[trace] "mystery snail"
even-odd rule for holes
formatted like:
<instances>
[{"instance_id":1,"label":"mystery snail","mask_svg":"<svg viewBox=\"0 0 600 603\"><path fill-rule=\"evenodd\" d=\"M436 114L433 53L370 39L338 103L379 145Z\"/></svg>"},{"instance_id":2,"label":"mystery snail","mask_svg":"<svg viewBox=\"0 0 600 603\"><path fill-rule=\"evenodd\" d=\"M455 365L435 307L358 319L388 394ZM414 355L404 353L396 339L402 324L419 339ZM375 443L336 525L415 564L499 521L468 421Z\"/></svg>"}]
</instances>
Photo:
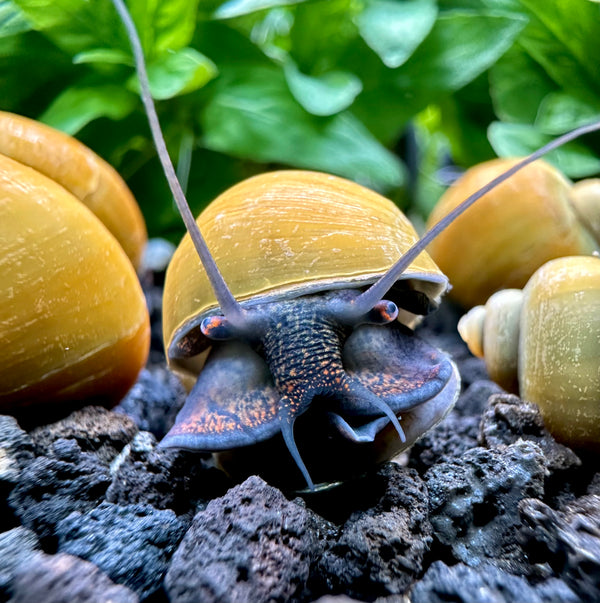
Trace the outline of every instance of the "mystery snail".
<instances>
[{"instance_id":1,"label":"mystery snail","mask_svg":"<svg viewBox=\"0 0 600 603\"><path fill-rule=\"evenodd\" d=\"M66 186L97 206L100 216L125 216L115 235L128 240L132 260L139 258L146 236L139 210L126 186L111 168L85 147L65 135L26 118L2 112L0 119L0 308L0 408L2 412L22 412L36 405L43 413L92 402L115 405L133 384L147 357L149 346L149 320L144 297L133 265L114 235ZM17 159L27 160L32 168Z\"/></svg>"},{"instance_id":2,"label":"mystery snail","mask_svg":"<svg viewBox=\"0 0 600 603\"><path fill-rule=\"evenodd\" d=\"M192 375L196 383L184 407L162 445L204 450L223 450L256 444L281 432L307 481L311 483L291 433L296 417L307 413L295 430L297 438L322 454L325 446L347 451L352 446L341 446L331 438L360 443L362 461L391 457L443 417L457 399L459 380L455 367L445 355L418 339L395 320L400 308L405 326L413 326L417 316L428 313L445 290L448 282L424 252L404 271L385 297L353 316L350 306L362 289L378 280L418 238L408 220L390 201L359 185L333 176L311 172L282 171L256 176L231 188L214 201L198 218L199 226L226 281L243 308L244 318L237 324L222 316L206 272L200 267L190 237L185 237L169 265L165 282L163 317L165 345L171 366ZM334 478L334 469L340 465L339 453L332 452L310 469L319 481ZM307 422L332 425L330 432L304 434ZM394 420L401 413L403 428Z\"/></svg>"},{"instance_id":3,"label":"mystery snail","mask_svg":"<svg viewBox=\"0 0 600 603\"><path fill-rule=\"evenodd\" d=\"M490 376L506 389L520 394L522 398L538 404L548 430L559 440L575 447L584 447L600 451L600 256L571 256L550 260L534 273L523 290L513 289L500 291L491 296L486 305L473 307L459 322L459 332L474 354L484 358Z\"/></svg>"},{"instance_id":4,"label":"mystery snail","mask_svg":"<svg viewBox=\"0 0 600 603\"><path fill-rule=\"evenodd\" d=\"M600 248L600 188L596 180L582 181L573 186L560 171L544 161L540 160L529 165L489 193L474 207L445 230L428 248L430 255L453 284L449 296L466 309L484 303L493 292L503 289L523 287L534 271L550 259L568 255L590 254ZM470 169L442 195L428 219L429 227L437 222L467 196L516 163L517 159L495 159L477 165Z\"/></svg>"},{"instance_id":5,"label":"mystery snail","mask_svg":"<svg viewBox=\"0 0 600 603\"><path fill-rule=\"evenodd\" d=\"M164 309L164 330L167 352L177 370L199 376L174 426L160 445L218 452L221 465L231 472L259 472L268 479L297 487L301 475L311 490L316 482L332 482L363 471L370 463L383 460L411 443L448 413L458 395L459 377L448 356L417 339L397 318L409 324L431 307L447 283L423 250L460 213L469 208L480 196L546 152L575 137L600 128L600 124L586 126L562 136L514 166L447 215L418 240L400 212L376 194L341 179L310 172L277 172L246 180L223 194L195 221L181 189L167 151L149 89L141 43L122 0L113 0L131 39L142 96L157 150L188 232L168 269Z\"/></svg>"}]
</instances>

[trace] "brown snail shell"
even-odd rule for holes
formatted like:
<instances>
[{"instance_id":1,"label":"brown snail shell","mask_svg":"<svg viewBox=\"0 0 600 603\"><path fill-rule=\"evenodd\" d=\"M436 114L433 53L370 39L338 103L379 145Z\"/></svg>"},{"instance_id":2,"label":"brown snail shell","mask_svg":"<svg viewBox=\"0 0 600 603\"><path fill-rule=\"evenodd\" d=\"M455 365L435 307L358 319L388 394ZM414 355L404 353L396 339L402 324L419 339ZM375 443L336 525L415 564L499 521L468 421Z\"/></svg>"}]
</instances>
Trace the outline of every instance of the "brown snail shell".
<instances>
[{"instance_id":1,"label":"brown snail shell","mask_svg":"<svg viewBox=\"0 0 600 603\"><path fill-rule=\"evenodd\" d=\"M0 153L32 168L58 183L88 207L110 231L119 242L137 270L139 266L147 237L143 216L131 192L114 168L76 139L41 123L19 115L0 111Z\"/></svg>"},{"instance_id":2,"label":"brown snail shell","mask_svg":"<svg viewBox=\"0 0 600 603\"><path fill-rule=\"evenodd\" d=\"M410 222L394 204L377 193L350 181L330 175L305 171L277 171L250 178L229 189L210 204L199 216L197 222L205 237L218 266L236 299L253 303L291 298L332 289L359 287L371 284L389 268L419 237ZM200 321L217 310L217 301L190 240L187 234L173 256L166 275L163 309L163 332L170 365L193 382L203 363L192 357L209 345L199 331ZM402 276L411 288L422 292L435 303L446 289L447 280L427 254L423 252ZM416 316L404 313L401 318L409 327L415 324Z\"/></svg>"},{"instance_id":3,"label":"brown snail shell","mask_svg":"<svg viewBox=\"0 0 600 603\"><path fill-rule=\"evenodd\" d=\"M522 288L536 269L551 259L568 255L591 254L600 247L600 243L594 238L590 225L600 222L600 194L593 198L588 187L585 199L576 208L571 195L583 197L583 193L577 193L580 183L574 187L558 170L541 159L526 167L486 195L445 230L428 248L430 255L448 277L453 286L448 295L466 309L483 303L496 291L509 288ZM497 159L477 165L466 172L441 198L428 219L428 226L432 226L470 194L516 163L517 159Z\"/></svg>"},{"instance_id":4,"label":"brown snail shell","mask_svg":"<svg viewBox=\"0 0 600 603\"><path fill-rule=\"evenodd\" d=\"M149 320L144 295L131 262L115 238L96 216L75 197L56 182L34 169L0 154L0 301L0 408L2 412L22 411L29 406L55 406L96 402L111 405L120 400L133 383L145 363L149 347ZM118 206L119 197L110 201Z\"/></svg>"},{"instance_id":5,"label":"brown snail shell","mask_svg":"<svg viewBox=\"0 0 600 603\"><path fill-rule=\"evenodd\" d=\"M459 324L459 331L473 353L484 357L491 377L510 391L516 384L521 397L539 405L547 427L557 439L573 446L600 450L600 258L593 256L573 256L552 260L536 271L523 290L501 291L492 296L484 308L480 306L474 308L462 318ZM508 308L503 304L508 300Z\"/></svg>"}]
</instances>

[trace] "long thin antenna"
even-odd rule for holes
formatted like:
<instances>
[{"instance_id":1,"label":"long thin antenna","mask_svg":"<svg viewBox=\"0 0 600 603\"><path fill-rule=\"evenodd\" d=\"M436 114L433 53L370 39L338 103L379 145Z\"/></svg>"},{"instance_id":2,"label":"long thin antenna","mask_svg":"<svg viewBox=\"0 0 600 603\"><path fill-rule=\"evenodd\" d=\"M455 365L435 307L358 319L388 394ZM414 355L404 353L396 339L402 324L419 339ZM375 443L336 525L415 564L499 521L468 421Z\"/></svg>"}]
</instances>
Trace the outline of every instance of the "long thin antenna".
<instances>
[{"instance_id":1,"label":"long thin antenna","mask_svg":"<svg viewBox=\"0 0 600 603\"><path fill-rule=\"evenodd\" d=\"M523 168L544 155L566 143L586 134L600 130L600 122L596 122L578 128L555 139L534 152L489 182L462 202L429 230L376 282L353 301L352 315L360 316L372 309L376 303L382 299L399 277L420 253L444 230L459 216L475 203L479 199Z\"/></svg>"},{"instance_id":2,"label":"long thin antenna","mask_svg":"<svg viewBox=\"0 0 600 603\"><path fill-rule=\"evenodd\" d=\"M236 325L243 322L245 311L235 299L218 268L198 227L185 197L168 152L161 129L154 103L151 95L142 47L136 28L123 0L111 0L120 16L125 27L132 49L141 90L141 98L145 108L154 142L170 188L185 225L207 274L221 310L230 322Z\"/></svg>"}]
</instances>

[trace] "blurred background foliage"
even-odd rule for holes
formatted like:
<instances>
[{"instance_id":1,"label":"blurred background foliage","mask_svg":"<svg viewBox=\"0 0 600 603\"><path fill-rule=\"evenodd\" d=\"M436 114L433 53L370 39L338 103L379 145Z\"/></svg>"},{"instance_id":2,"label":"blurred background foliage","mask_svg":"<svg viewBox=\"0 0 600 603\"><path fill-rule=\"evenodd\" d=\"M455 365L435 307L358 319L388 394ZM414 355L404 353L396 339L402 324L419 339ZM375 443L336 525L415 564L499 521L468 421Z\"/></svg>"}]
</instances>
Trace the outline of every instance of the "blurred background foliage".
<instances>
[{"instance_id":1,"label":"blurred background foliage","mask_svg":"<svg viewBox=\"0 0 600 603\"><path fill-rule=\"evenodd\" d=\"M588 0L316 0L128 0L128 5L143 41L153 93L170 150L194 211L198 211L220 192L246 176L283 166L320 170L348 177L382 192L413 213L426 215L446 184L463 168L497 155L523 155L556 135L600 117L600 3ZM127 180L143 208L151 235L178 239L183 231L154 152L138 92L129 45L110 0L0 0L0 108L33 117L78 137L113 164ZM549 159L574 179L600 172L600 138L589 137L555 152Z\"/></svg>"}]
</instances>

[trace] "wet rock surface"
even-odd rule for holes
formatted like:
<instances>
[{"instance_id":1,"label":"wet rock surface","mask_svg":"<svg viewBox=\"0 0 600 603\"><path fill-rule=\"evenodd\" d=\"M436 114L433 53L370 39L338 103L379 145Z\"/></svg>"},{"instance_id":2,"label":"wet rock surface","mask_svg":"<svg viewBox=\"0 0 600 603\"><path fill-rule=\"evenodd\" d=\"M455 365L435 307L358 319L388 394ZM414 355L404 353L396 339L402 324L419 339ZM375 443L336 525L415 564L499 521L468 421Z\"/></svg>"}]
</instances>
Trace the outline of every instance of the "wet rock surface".
<instances>
[{"instance_id":1,"label":"wet rock surface","mask_svg":"<svg viewBox=\"0 0 600 603\"><path fill-rule=\"evenodd\" d=\"M191 526L174 556L165 581L166 591L172 601L178 603L229 601L285 601L304 597L312 566L319 557L323 546L318 534L323 527L315 516L302 505L287 500L280 491L268 485L258 477L253 476L221 497L212 501L195 516Z\"/></svg>"},{"instance_id":2,"label":"wet rock surface","mask_svg":"<svg viewBox=\"0 0 600 603\"><path fill-rule=\"evenodd\" d=\"M93 564L73 556L64 554L53 555L37 554L25 563L16 571L12 586L12 594L11 603L32 603L36 601L48 603L138 603L139 599L132 591L123 586L115 584Z\"/></svg>"},{"instance_id":3,"label":"wet rock surface","mask_svg":"<svg viewBox=\"0 0 600 603\"><path fill-rule=\"evenodd\" d=\"M149 366L125 400L113 411L88 406L56 422L29 428L10 417L0 417L0 601L139 602L282 601L310 602L383 601L390 603L453 601L469 603L527 601L575 603L600 600L600 476L597 456L576 452L556 442L545 429L538 408L504 392L487 379L482 361L473 358L451 328L457 317L447 313L429 322L420 335L453 354L463 380L463 391L452 413L401 457L330 490L309 493L283 492L255 475L238 484L218 469L210 455L159 448L157 443L171 424L183 397L181 386L166 370L157 335Z\"/></svg>"}]
</instances>

